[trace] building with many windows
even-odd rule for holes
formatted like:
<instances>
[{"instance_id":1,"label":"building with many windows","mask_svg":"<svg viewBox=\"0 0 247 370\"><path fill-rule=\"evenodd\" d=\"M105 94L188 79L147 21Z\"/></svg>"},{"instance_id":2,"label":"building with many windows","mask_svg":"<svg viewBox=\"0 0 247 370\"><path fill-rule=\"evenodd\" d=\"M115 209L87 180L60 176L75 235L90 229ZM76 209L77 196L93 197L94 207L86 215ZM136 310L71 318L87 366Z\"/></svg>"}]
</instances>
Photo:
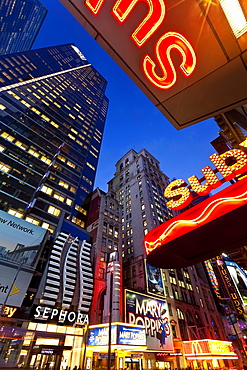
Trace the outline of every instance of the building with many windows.
<instances>
[{"instance_id":1,"label":"building with many windows","mask_svg":"<svg viewBox=\"0 0 247 370\"><path fill-rule=\"evenodd\" d=\"M124 305L126 322L130 324L143 322L146 326L147 342L147 352L143 351L142 364L143 368L166 368L170 369L191 367L192 368L218 368L229 365L222 354L210 355L211 349L205 355L200 343L207 343L208 347L213 340L223 351L227 337L222 319L213 297L205 269L202 264L179 269L160 269L149 265L146 261L146 255L143 240L145 235L152 229L175 216L177 214L166 206L166 200L163 193L165 188L169 183L169 178L161 171L159 161L146 150L142 149L139 153L131 149L117 162L115 175L109 182L109 192L115 193L121 208L121 230L123 269L123 285L125 289ZM238 358L231 348L233 358ZM150 310L149 305L157 308ZM198 354L193 345L198 347Z\"/></svg>"},{"instance_id":2,"label":"building with many windows","mask_svg":"<svg viewBox=\"0 0 247 370\"><path fill-rule=\"evenodd\" d=\"M0 189L1 209L7 212L48 229L53 233L56 228L61 229L63 222L63 231L70 231L70 225L76 225L80 228L85 227L86 212L82 205L86 197L92 190L98 161L108 104L108 100L105 95L106 81L88 62L78 49L72 44L52 47L8 55L0 58L1 71L0 104L1 123L0 128L0 162L1 176Z\"/></svg>"},{"instance_id":3,"label":"building with many windows","mask_svg":"<svg viewBox=\"0 0 247 370\"><path fill-rule=\"evenodd\" d=\"M47 10L41 2L37 0L6 0L1 2L0 7L1 32L0 47L0 55L8 54L30 50L42 25L47 13Z\"/></svg>"},{"instance_id":4,"label":"building with many windows","mask_svg":"<svg viewBox=\"0 0 247 370\"><path fill-rule=\"evenodd\" d=\"M86 59L75 45L69 44L11 54L0 57L0 174L1 250L0 259L1 271L5 271L1 278L0 302L1 340L4 349L0 355L0 368L24 367L29 368L35 366L42 368L49 365L49 369L58 370L62 367L80 365L84 363L85 327L89 322L90 306L93 293L93 275L91 263L91 244L89 244L89 233L85 230L87 213L84 202L88 194L92 192L107 112L108 100L105 94L107 82ZM10 333L13 326L14 334ZM8 241L12 238L12 244Z\"/></svg>"}]
</instances>

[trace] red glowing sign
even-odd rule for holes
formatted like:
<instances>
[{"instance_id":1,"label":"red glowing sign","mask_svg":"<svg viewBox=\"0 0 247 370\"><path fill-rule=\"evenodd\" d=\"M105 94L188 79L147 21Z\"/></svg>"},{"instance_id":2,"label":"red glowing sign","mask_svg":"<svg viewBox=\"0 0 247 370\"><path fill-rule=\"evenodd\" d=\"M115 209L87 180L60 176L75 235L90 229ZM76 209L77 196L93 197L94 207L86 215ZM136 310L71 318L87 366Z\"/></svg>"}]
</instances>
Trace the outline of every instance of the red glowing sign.
<instances>
[{"instance_id":1,"label":"red glowing sign","mask_svg":"<svg viewBox=\"0 0 247 370\"><path fill-rule=\"evenodd\" d=\"M193 48L187 39L182 35L176 32L167 32L158 39L155 46L155 55L157 62L153 61L152 57L145 54L142 63L143 69L145 77L156 87L162 89L169 89L174 85L177 79L177 72L172 57L172 51L177 51L180 55L182 60L180 66L180 70L185 77L189 77L194 71L196 64L196 55ZM133 10L134 7L140 2L146 3L148 7L148 14L131 35L131 37L137 47L141 48L155 33L163 21L165 16L165 5L163 0L117 0L113 7L111 13L121 25L129 16ZM95 16L98 16L104 1L105 0L98 0L96 3L95 0L86 0L85 4ZM157 73L157 71L157 64L163 74L160 76L159 68Z\"/></svg>"},{"instance_id":2,"label":"red glowing sign","mask_svg":"<svg viewBox=\"0 0 247 370\"><path fill-rule=\"evenodd\" d=\"M197 358L203 357L207 355L209 357L210 355L219 358L233 358L237 359L238 358L235 352L233 347L232 342L224 341L213 340L209 339L208 339L203 340L185 341L183 343L184 353L186 357L197 356L199 357Z\"/></svg>"},{"instance_id":3,"label":"red glowing sign","mask_svg":"<svg viewBox=\"0 0 247 370\"><path fill-rule=\"evenodd\" d=\"M115 60L151 100L164 115L178 128L187 126L246 103L247 99L247 60L241 57L247 49L245 29L235 36L224 12L220 2L189 0L59 0L65 5L84 27ZM246 13L246 8L242 6L242 10Z\"/></svg>"},{"instance_id":4,"label":"red glowing sign","mask_svg":"<svg viewBox=\"0 0 247 370\"><path fill-rule=\"evenodd\" d=\"M247 156L245 152L239 149L232 149L221 155L216 153L210 156L210 159L216 167L217 171L220 172L225 180L220 180L210 166L207 166L202 169L206 182L202 185L200 180L194 175L188 178L192 190L198 195L203 196L209 194L211 190L216 188L222 185L223 181L228 181L241 174L245 173L247 169ZM167 206L172 209L177 210L183 209L190 204L193 199L192 194L187 187L187 183L181 179L177 179L168 185L164 192L165 197L169 199ZM228 158L234 163L227 164ZM239 145L244 146L245 141Z\"/></svg>"},{"instance_id":5,"label":"red glowing sign","mask_svg":"<svg viewBox=\"0 0 247 370\"><path fill-rule=\"evenodd\" d=\"M144 240L147 256L147 261L152 265L158 267L171 268L188 266L202 261L232 249L236 246L243 245L247 241L246 219L247 197L247 177L243 179L200 203L152 230L145 236Z\"/></svg>"}]
</instances>

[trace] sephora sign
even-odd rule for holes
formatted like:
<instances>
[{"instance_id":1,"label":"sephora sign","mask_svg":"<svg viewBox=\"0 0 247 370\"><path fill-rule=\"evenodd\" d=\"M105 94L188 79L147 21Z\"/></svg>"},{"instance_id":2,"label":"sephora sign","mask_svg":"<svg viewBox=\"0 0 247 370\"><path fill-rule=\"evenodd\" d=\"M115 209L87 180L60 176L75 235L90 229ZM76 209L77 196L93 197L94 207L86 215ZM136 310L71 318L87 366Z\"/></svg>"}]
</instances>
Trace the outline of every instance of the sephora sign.
<instances>
[{"instance_id":1,"label":"sephora sign","mask_svg":"<svg viewBox=\"0 0 247 370\"><path fill-rule=\"evenodd\" d=\"M243 0L219 0L215 1L183 0L67 0L60 0L77 19L82 25L113 58L153 102L175 127L181 128L200 121L240 105L247 101L247 92L245 87L247 82L246 33L247 29L246 14L246 5ZM228 20L228 15L232 16L230 24Z\"/></svg>"}]
</instances>

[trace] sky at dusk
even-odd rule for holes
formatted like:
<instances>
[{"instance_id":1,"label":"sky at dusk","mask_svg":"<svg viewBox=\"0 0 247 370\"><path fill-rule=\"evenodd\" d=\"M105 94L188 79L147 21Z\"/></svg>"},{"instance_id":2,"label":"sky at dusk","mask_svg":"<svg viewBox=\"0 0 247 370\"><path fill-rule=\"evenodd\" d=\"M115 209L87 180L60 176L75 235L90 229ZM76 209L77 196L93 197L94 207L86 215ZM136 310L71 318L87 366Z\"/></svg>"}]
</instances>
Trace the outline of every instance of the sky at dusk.
<instances>
[{"instance_id":1,"label":"sky at dusk","mask_svg":"<svg viewBox=\"0 0 247 370\"><path fill-rule=\"evenodd\" d=\"M184 129L177 131L144 94L85 30L58 0L40 0L48 10L48 14L33 47L38 48L69 43L74 43L81 51L88 60L108 82L106 95L109 99L109 106L97 172L95 186L107 192L107 183L114 175L116 162L132 148L137 152L144 148L157 158L160 162L161 170L170 178L181 178L185 180L192 175L202 176L201 169L212 162L207 158L215 152L210 142L218 136L218 127L212 118Z\"/></svg>"}]
</instances>

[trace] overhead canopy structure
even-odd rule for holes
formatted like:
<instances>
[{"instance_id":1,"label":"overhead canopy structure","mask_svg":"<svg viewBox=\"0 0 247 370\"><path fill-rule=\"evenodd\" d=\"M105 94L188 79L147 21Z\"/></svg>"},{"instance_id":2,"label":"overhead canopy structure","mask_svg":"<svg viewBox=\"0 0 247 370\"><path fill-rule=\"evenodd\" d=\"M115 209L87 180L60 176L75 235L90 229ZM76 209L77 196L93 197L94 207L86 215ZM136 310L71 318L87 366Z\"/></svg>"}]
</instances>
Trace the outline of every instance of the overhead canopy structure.
<instances>
[{"instance_id":1,"label":"overhead canopy structure","mask_svg":"<svg viewBox=\"0 0 247 370\"><path fill-rule=\"evenodd\" d=\"M207 199L163 224L150 231L145 237L144 241L147 254L147 262L153 266L164 268L177 268L186 267L195 264L242 246L247 243L247 177L243 179Z\"/></svg>"},{"instance_id":2,"label":"overhead canopy structure","mask_svg":"<svg viewBox=\"0 0 247 370\"><path fill-rule=\"evenodd\" d=\"M60 0L82 25L132 79L175 127L179 129L247 103L247 44L246 40L247 24L247 8L245 0L213 0L209 1L187 0L89 0Z\"/></svg>"}]
</instances>

